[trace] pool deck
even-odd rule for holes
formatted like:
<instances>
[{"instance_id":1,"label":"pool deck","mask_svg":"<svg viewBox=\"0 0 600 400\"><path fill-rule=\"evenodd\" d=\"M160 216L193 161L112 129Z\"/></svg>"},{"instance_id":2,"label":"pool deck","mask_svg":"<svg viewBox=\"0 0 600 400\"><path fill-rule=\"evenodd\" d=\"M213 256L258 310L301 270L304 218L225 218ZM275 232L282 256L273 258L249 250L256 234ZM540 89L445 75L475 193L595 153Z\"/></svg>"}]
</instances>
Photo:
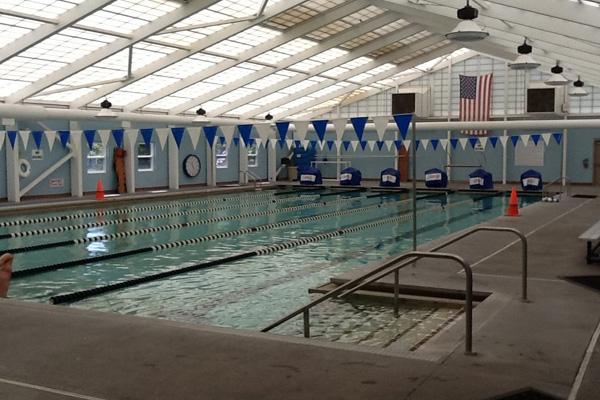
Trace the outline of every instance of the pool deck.
<instances>
[{"instance_id":1,"label":"pool deck","mask_svg":"<svg viewBox=\"0 0 600 400\"><path fill-rule=\"evenodd\" d=\"M284 337L274 334L243 331L124 315L118 315L0 298L0 399L14 400L31 399L56 400L245 399L402 399L419 400L448 399L467 400L492 399L503 394L530 387L561 399L600 399L600 292L563 280L563 276L584 275L600 276L600 263L588 265L585 260L585 243L577 237L600 219L600 197L594 199L563 196L559 203L538 203L522 209L520 217L500 217L485 224L519 229L527 237L529 248L528 302L521 302L521 245L516 236L505 233L480 232L443 250L462 256L471 264L474 274L474 290L493 293L474 309L473 349L477 355L464 355L464 315L414 353ZM459 265L448 261L421 261L414 267L407 267L400 273L403 284L464 290L465 278ZM573 187L573 194L600 194L600 188ZM445 239L418 248L425 251ZM340 278L351 278L359 272L351 272Z\"/></svg>"}]
</instances>

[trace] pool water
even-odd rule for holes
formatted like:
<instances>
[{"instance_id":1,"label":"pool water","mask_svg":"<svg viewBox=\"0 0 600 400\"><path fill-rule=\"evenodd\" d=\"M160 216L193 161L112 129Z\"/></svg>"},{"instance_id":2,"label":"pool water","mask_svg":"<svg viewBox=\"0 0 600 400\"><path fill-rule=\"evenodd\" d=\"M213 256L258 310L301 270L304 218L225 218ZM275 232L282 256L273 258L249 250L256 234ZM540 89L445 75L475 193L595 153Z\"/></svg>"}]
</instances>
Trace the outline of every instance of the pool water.
<instances>
[{"instance_id":1,"label":"pool water","mask_svg":"<svg viewBox=\"0 0 600 400\"><path fill-rule=\"evenodd\" d=\"M307 289L327 281L331 277L412 248L412 201L407 193L391 193L379 196L374 192L306 191L282 194L266 190L259 193L237 194L120 205L102 204L93 209L68 212L69 217L55 222L2 227L2 223L61 215L63 211L0 218L0 234L30 232L25 236L0 240L0 250L26 249L15 254L15 271L79 259L81 265L16 279L11 284L9 296L30 301L46 302L54 295L84 290L215 260L273 245L347 229L344 234L195 271L83 299L69 304L74 307L252 330L259 330L312 300ZM418 194L418 244L424 243L502 215L507 208L507 197L501 196L483 198L466 194L432 195ZM357 309L367 317L368 323L395 326L392 330L403 331L403 316L396 325L387 319L391 312L381 312L383 306L364 306L335 302L321 308L322 320L312 318L316 336L338 337L338 341L351 340L343 321L319 332L319 326L338 314ZM229 232L250 231L202 242L99 261L95 257ZM29 251L26 247L117 234L124 235L118 238ZM404 312L412 322L424 313L432 316L456 314L456 309L436 306L436 310L414 307ZM292 322L274 331L296 335L303 331ZM362 338L358 342L378 342L384 333ZM45 234L29 234L44 228L69 229ZM149 233L129 234L151 228L164 229ZM251 228L287 223L265 230ZM91 212L103 212L101 216L82 215ZM111 224L100 226L85 225L98 222Z\"/></svg>"}]
</instances>

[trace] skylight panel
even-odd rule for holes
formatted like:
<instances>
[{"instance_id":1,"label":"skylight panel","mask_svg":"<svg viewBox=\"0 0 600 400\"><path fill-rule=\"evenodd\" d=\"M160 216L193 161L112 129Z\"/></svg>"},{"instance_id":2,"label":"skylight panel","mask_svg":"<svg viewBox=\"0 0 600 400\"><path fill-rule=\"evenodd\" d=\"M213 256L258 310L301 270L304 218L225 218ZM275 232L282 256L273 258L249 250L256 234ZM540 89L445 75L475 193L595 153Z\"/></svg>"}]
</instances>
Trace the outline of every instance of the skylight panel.
<instances>
[{"instance_id":1,"label":"skylight panel","mask_svg":"<svg viewBox=\"0 0 600 400\"><path fill-rule=\"evenodd\" d=\"M237 89L232 91L224 95L218 97L214 99L214 100L226 102L232 102L240 99L241 98L248 96L254 93L258 90L254 90L245 88L239 88Z\"/></svg>"},{"instance_id":2,"label":"skylight panel","mask_svg":"<svg viewBox=\"0 0 600 400\"><path fill-rule=\"evenodd\" d=\"M280 82L285 81L291 77L287 74L282 74L281 71L276 73L271 74L263 78L257 80L245 86L246 87L252 89L260 90L265 89Z\"/></svg>"},{"instance_id":3,"label":"skylight panel","mask_svg":"<svg viewBox=\"0 0 600 400\"><path fill-rule=\"evenodd\" d=\"M340 67L336 67L334 68L329 70L322 73L322 75L330 77L336 77L344 73L348 72L348 69L347 69Z\"/></svg>"},{"instance_id":4,"label":"skylight panel","mask_svg":"<svg viewBox=\"0 0 600 400\"><path fill-rule=\"evenodd\" d=\"M229 111L224 114L227 115L232 115L237 116L245 114L250 112L258 108L260 106L248 104Z\"/></svg>"},{"instance_id":5,"label":"skylight panel","mask_svg":"<svg viewBox=\"0 0 600 400\"><path fill-rule=\"evenodd\" d=\"M400 19L396 21L379 28L373 31L376 34L382 36L393 32L407 26L411 24L411 23L403 19Z\"/></svg>"},{"instance_id":6,"label":"skylight panel","mask_svg":"<svg viewBox=\"0 0 600 400\"><path fill-rule=\"evenodd\" d=\"M278 114L282 114L286 112L289 109L285 106L281 106L271 109L270 113L276 117L277 117Z\"/></svg>"},{"instance_id":7,"label":"skylight panel","mask_svg":"<svg viewBox=\"0 0 600 400\"><path fill-rule=\"evenodd\" d=\"M344 88L350 85L349 83L345 82L339 82L339 83L327 87L313 93L309 96L308 97L312 98L312 100L325 96L331 93Z\"/></svg>"},{"instance_id":8,"label":"skylight panel","mask_svg":"<svg viewBox=\"0 0 600 400\"><path fill-rule=\"evenodd\" d=\"M396 67L395 65L390 63L387 63L382 65L365 72L372 75L376 75L378 74L394 68Z\"/></svg>"},{"instance_id":9,"label":"skylight panel","mask_svg":"<svg viewBox=\"0 0 600 400\"><path fill-rule=\"evenodd\" d=\"M352 82L356 82L358 83L363 81L369 78L372 78L373 75L369 73L362 73L348 79L348 81Z\"/></svg>"},{"instance_id":10,"label":"skylight panel","mask_svg":"<svg viewBox=\"0 0 600 400\"><path fill-rule=\"evenodd\" d=\"M59 1L47 0L3 0L0 4L0 10L6 10L44 18L56 18L65 12L86 0L63 0Z\"/></svg>"},{"instance_id":11,"label":"skylight panel","mask_svg":"<svg viewBox=\"0 0 600 400\"><path fill-rule=\"evenodd\" d=\"M253 70L243 68L237 67L233 67L212 76L206 79L205 82L223 85L228 84L244 77L254 72Z\"/></svg>"},{"instance_id":12,"label":"skylight panel","mask_svg":"<svg viewBox=\"0 0 600 400\"><path fill-rule=\"evenodd\" d=\"M380 48L369 53L369 56L376 58L382 56L398 49L404 46L403 44L399 42L395 42L387 46Z\"/></svg>"},{"instance_id":13,"label":"skylight panel","mask_svg":"<svg viewBox=\"0 0 600 400\"><path fill-rule=\"evenodd\" d=\"M409 44L417 41L426 38L431 35L431 33L427 31L423 31L421 32L416 34L408 37L400 41L403 45L407 45Z\"/></svg>"},{"instance_id":14,"label":"skylight panel","mask_svg":"<svg viewBox=\"0 0 600 400\"><path fill-rule=\"evenodd\" d=\"M259 26L254 26L229 38L231 41L244 44L251 46L256 46L261 44L282 34L281 32Z\"/></svg>"},{"instance_id":15,"label":"skylight panel","mask_svg":"<svg viewBox=\"0 0 600 400\"><path fill-rule=\"evenodd\" d=\"M313 47L317 45L319 42L312 41L302 38L297 38L273 49L275 51L289 55L294 55L298 53Z\"/></svg>"},{"instance_id":16,"label":"skylight panel","mask_svg":"<svg viewBox=\"0 0 600 400\"><path fill-rule=\"evenodd\" d=\"M128 92L135 93L150 94L179 81L179 79L169 78L161 76L150 75L139 80L131 84L126 86L118 91L110 95L112 96L116 93Z\"/></svg>"},{"instance_id":17,"label":"skylight panel","mask_svg":"<svg viewBox=\"0 0 600 400\"><path fill-rule=\"evenodd\" d=\"M323 40L331 36L346 30L352 27L352 24L349 23L342 20L338 20L312 32L306 36L315 40Z\"/></svg>"},{"instance_id":18,"label":"skylight panel","mask_svg":"<svg viewBox=\"0 0 600 400\"><path fill-rule=\"evenodd\" d=\"M101 27L106 30L121 33L128 34L180 7L179 3L167 0L118 0L78 22L79 25L94 27Z\"/></svg>"},{"instance_id":19,"label":"skylight panel","mask_svg":"<svg viewBox=\"0 0 600 400\"><path fill-rule=\"evenodd\" d=\"M145 96L145 93L139 93L119 91L112 93L107 96L112 104L117 107L123 107ZM91 103L93 105L99 105L106 97L102 97Z\"/></svg>"},{"instance_id":20,"label":"skylight panel","mask_svg":"<svg viewBox=\"0 0 600 400\"><path fill-rule=\"evenodd\" d=\"M0 14L0 48L27 34L42 25L42 24L38 22Z\"/></svg>"},{"instance_id":21,"label":"skylight panel","mask_svg":"<svg viewBox=\"0 0 600 400\"><path fill-rule=\"evenodd\" d=\"M344 55L348 54L348 52L342 49L333 48L319 54L315 56L310 58L310 60L316 61L324 63L335 59Z\"/></svg>"},{"instance_id":22,"label":"skylight panel","mask_svg":"<svg viewBox=\"0 0 600 400\"><path fill-rule=\"evenodd\" d=\"M290 57L292 55L282 53L275 51L271 50L261 54L251 59L251 61L259 62L274 65L285 59Z\"/></svg>"},{"instance_id":23,"label":"skylight panel","mask_svg":"<svg viewBox=\"0 0 600 400\"><path fill-rule=\"evenodd\" d=\"M67 65L66 63L40 59L30 58L21 56L17 56L8 60L0 65L0 76L5 79L16 80L27 82L32 82L41 79Z\"/></svg>"},{"instance_id":24,"label":"skylight panel","mask_svg":"<svg viewBox=\"0 0 600 400\"><path fill-rule=\"evenodd\" d=\"M238 18L253 15L258 11L258 3L253 0L223 0L209 7L209 10L220 13L226 15L230 17Z\"/></svg>"},{"instance_id":25,"label":"skylight panel","mask_svg":"<svg viewBox=\"0 0 600 400\"><path fill-rule=\"evenodd\" d=\"M380 36L372 32L369 32L365 34L351 40L339 46L347 50L350 50L365 44L371 41L380 37Z\"/></svg>"},{"instance_id":26,"label":"skylight panel","mask_svg":"<svg viewBox=\"0 0 600 400\"><path fill-rule=\"evenodd\" d=\"M288 103L287 102L287 106L291 109L306 103L314 100L314 98L305 96L295 100Z\"/></svg>"},{"instance_id":27,"label":"skylight panel","mask_svg":"<svg viewBox=\"0 0 600 400\"><path fill-rule=\"evenodd\" d=\"M322 63L314 61L314 60L307 59L307 60L302 61L291 66L290 67L290 68L301 71L309 71L314 68L319 66L323 64Z\"/></svg>"},{"instance_id":28,"label":"skylight panel","mask_svg":"<svg viewBox=\"0 0 600 400\"><path fill-rule=\"evenodd\" d=\"M202 107L209 113L212 111L225 106L228 104L226 103L213 100L212 100L202 104ZM195 107L194 109L191 111L195 111Z\"/></svg>"},{"instance_id":29,"label":"skylight panel","mask_svg":"<svg viewBox=\"0 0 600 400\"><path fill-rule=\"evenodd\" d=\"M353 25L358 25L385 12L385 10L375 6L370 6L341 19Z\"/></svg>"},{"instance_id":30,"label":"skylight panel","mask_svg":"<svg viewBox=\"0 0 600 400\"><path fill-rule=\"evenodd\" d=\"M275 17L269 20L264 24L280 29L285 30L298 24L314 16L318 15L318 12L314 10L303 5L299 5L284 13L280 14Z\"/></svg>"},{"instance_id":31,"label":"skylight panel","mask_svg":"<svg viewBox=\"0 0 600 400\"><path fill-rule=\"evenodd\" d=\"M360 57L358 58L343 64L339 66L351 70L361 66L369 63L373 61L374 60L368 57Z\"/></svg>"},{"instance_id":32,"label":"skylight panel","mask_svg":"<svg viewBox=\"0 0 600 400\"><path fill-rule=\"evenodd\" d=\"M168 77L177 78L182 79L199 72L213 66L217 63L203 60L199 59L194 56L191 56L167 67L157 72L157 75Z\"/></svg>"},{"instance_id":33,"label":"skylight panel","mask_svg":"<svg viewBox=\"0 0 600 400\"><path fill-rule=\"evenodd\" d=\"M239 43L228 40L224 40L206 49L207 52L211 52L219 54L227 55L232 56L236 56L245 51L253 47L252 46Z\"/></svg>"},{"instance_id":34,"label":"skylight panel","mask_svg":"<svg viewBox=\"0 0 600 400\"><path fill-rule=\"evenodd\" d=\"M257 100L251 103L259 106L263 106L277 101L282 99L283 98L287 97L287 95L286 94L275 92L277 93L272 93Z\"/></svg>"},{"instance_id":35,"label":"skylight panel","mask_svg":"<svg viewBox=\"0 0 600 400\"><path fill-rule=\"evenodd\" d=\"M29 85L31 83L26 81L21 81L10 79L9 80L5 79L0 79L0 97L4 97L8 96Z\"/></svg>"},{"instance_id":36,"label":"skylight panel","mask_svg":"<svg viewBox=\"0 0 600 400\"><path fill-rule=\"evenodd\" d=\"M205 81L201 81L177 92L173 93L174 96L187 98L189 100L200 96L206 94L223 86L224 85L209 82Z\"/></svg>"},{"instance_id":37,"label":"skylight panel","mask_svg":"<svg viewBox=\"0 0 600 400\"><path fill-rule=\"evenodd\" d=\"M190 100L189 98L178 97L174 96L167 96L157 101L147 105L142 109L148 109L169 110L176 107Z\"/></svg>"},{"instance_id":38,"label":"skylight panel","mask_svg":"<svg viewBox=\"0 0 600 400\"><path fill-rule=\"evenodd\" d=\"M326 11L339 5L344 3L347 0L310 0L302 4L306 7L321 13Z\"/></svg>"},{"instance_id":39,"label":"skylight panel","mask_svg":"<svg viewBox=\"0 0 600 400\"><path fill-rule=\"evenodd\" d=\"M77 100L77 99L94 91L95 90L94 86L89 88L83 88L77 89L45 95L41 94L32 98L33 100L50 101L68 103ZM65 86L55 85L47 89L49 90L53 90L61 88Z\"/></svg>"},{"instance_id":40,"label":"skylight panel","mask_svg":"<svg viewBox=\"0 0 600 400\"><path fill-rule=\"evenodd\" d=\"M282 93L289 94L293 94L308 88L317 84L325 80L325 78L313 77L297 83L281 90L280 92Z\"/></svg>"}]
</instances>

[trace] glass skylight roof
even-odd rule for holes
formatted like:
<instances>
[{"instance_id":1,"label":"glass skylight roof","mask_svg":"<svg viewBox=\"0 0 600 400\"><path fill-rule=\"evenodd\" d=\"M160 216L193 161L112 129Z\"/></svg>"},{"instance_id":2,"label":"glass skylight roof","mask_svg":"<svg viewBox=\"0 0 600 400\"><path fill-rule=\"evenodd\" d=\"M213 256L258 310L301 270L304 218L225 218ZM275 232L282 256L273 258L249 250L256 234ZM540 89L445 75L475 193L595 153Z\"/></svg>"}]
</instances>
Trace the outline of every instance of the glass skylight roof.
<instances>
[{"instance_id":1,"label":"glass skylight roof","mask_svg":"<svg viewBox=\"0 0 600 400\"><path fill-rule=\"evenodd\" d=\"M17 12L38 17L51 18L55 18L79 4L83 3L86 0L63 0L59 1L49 0L3 0L0 4L0 12L3 10Z\"/></svg>"},{"instance_id":2,"label":"glass skylight roof","mask_svg":"<svg viewBox=\"0 0 600 400\"><path fill-rule=\"evenodd\" d=\"M37 28L42 25L40 22L0 14L0 48L1 48Z\"/></svg>"}]
</instances>

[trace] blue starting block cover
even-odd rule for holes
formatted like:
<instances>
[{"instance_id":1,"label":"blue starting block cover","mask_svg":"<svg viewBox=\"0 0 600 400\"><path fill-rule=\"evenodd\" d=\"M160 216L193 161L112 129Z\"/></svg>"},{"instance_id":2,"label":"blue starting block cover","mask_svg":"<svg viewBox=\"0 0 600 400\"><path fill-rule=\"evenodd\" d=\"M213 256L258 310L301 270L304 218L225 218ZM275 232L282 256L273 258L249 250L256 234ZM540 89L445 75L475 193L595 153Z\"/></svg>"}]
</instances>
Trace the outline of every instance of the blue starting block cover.
<instances>
[{"instance_id":1,"label":"blue starting block cover","mask_svg":"<svg viewBox=\"0 0 600 400\"><path fill-rule=\"evenodd\" d=\"M538 190L536 191L542 190L543 185L541 173L537 171L533 170L529 170L520 175L520 179L523 190Z\"/></svg>"},{"instance_id":2,"label":"blue starting block cover","mask_svg":"<svg viewBox=\"0 0 600 400\"><path fill-rule=\"evenodd\" d=\"M300 184L305 185L313 185L322 184L322 175L319 169L315 167L306 167L299 172L299 178Z\"/></svg>"},{"instance_id":3,"label":"blue starting block cover","mask_svg":"<svg viewBox=\"0 0 600 400\"><path fill-rule=\"evenodd\" d=\"M425 171L425 181L426 187L437 188L443 188L447 187L448 180L447 173L437 168L433 168Z\"/></svg>"},{"instance_id":4,"label":"blue starting block cover","mask_svg":"<svg viewBox=\"0 0 600 400\"><path fill-rule=\"evenodd\" d=\"M340 185L360 185L362 177L361 171L351 167L349 167L341 171L340 176Z\"/></svg>"},{"instance_id":5,"label":"blue starting block cover","mask_svg":"<svg viewBox=\"0 0 600 400\"><path fill-rule=\"evenodd\" d=\"M400 187L401 175L397 169L389 168L382 171L379 185L383 187Z\"/></svg>"},{"instance_id":6,"label":"blue starting block cover","mask_svg":"<svg viewBox=\"0 0 600 400\"><path fill-rule=\"evenodd\" d=\"M470 179L469 181L471 189L493 189L493 179L492 174L482 169L478 169L469 174Z\"/></svg>"}]
</instances>

